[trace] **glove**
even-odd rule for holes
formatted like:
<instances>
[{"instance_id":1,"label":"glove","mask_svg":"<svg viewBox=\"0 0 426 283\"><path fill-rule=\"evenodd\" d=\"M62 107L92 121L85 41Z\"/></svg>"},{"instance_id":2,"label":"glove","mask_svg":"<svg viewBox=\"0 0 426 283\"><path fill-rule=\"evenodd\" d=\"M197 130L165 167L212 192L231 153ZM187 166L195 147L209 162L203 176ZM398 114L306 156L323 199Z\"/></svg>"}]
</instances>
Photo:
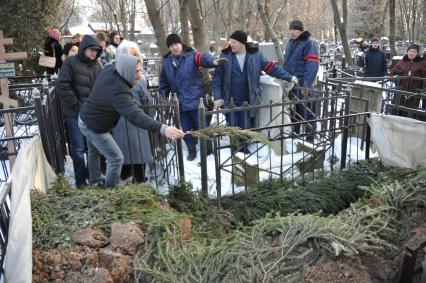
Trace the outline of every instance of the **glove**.
<instances>
[{"instance_id":1,"label":"glove","mask_svg":"<svg viewBox=\"0 0 426 283\"><path fill-rule=\"evenodd\" d=\"M224 100L222 99L217 99L219 100L214 100L214 106L216 107L220 107L224 105Z\"/></svg>"},{"instance_id":2,"label":"glove","mask_svg":"<svg viewBox=\"0 0 426 283\"><path fill-rule=\"evenodd\" d=\"M293 83L297 85L298 83L298 78L296 76L292 76L291 81Z\"/></svg>"},{"instance_id":3,"label":"glove","mask_svg":"<svg viewBox=\"0 0 426 283\"><path fill-rule=\"evenodd\" d=\"M228 63L228 59L226 58L216 58L218 59L214 59L213 64L213 65L218 66L223 64Z\"/></svg>"}]
</instances>

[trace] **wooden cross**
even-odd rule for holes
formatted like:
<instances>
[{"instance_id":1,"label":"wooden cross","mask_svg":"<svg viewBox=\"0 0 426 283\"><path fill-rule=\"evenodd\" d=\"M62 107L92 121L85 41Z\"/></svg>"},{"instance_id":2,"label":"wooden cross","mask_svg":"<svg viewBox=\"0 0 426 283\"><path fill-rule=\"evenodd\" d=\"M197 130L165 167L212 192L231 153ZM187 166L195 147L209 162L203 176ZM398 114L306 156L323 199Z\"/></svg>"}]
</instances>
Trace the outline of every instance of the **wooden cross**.
<instances>
[{"instance_id":1,"label":"wooden cross","mask_svg":"<svg viewBox=\"0 0 426 283\"><path fill-rule=\"evenodd\" d=\"M4 46L9 45L13 45L13 38L4 38L3 31L0 30L0 63L6 63L7 61L18 60L22 60L27 58L26 52L6 53ZM7 109L14 108L18 107L18 101L9 97L9 83L7 78L0 78L0 87L1 93L0 98L0 102L3 106L3 109ZM3 117L5 126L6 134L6 138L14 136L13 129L13 115L10 113L5 113ZM15 153L15 146L13 140L9 140L7 143L9 153ZM15 155L9 155L9 163L10 169L11 171L16 157Z\"/></svg>"}]
</instances>

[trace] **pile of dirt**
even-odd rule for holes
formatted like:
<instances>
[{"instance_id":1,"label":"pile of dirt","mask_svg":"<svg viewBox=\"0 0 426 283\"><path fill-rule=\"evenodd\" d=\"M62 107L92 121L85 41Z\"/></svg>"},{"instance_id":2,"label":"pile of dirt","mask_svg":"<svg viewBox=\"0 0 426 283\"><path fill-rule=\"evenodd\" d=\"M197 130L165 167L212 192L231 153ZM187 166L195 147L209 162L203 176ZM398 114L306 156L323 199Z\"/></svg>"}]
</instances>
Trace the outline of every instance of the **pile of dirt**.
<instances>
[{"instance_id":1,"label":"pile of dirt","mask_svg":"<svg viewBox=\"0 0 426 283\"><path fill-rule=\"evenodd\" d=\"M304 275L302 283L357 283L361 282L365 283L374 282L370 279L370 275L367 269L361 262L359 257L343 257L341 258L333 259L329 259L325 261L319 262L309 267Z\"/></svg>"},{"instance_id":2,"label":"pile of dirt","mask_svg":"<svg viewBox=\"0 0 426 283\"><path fill-rule=\"evenodd\" d=\"M40 282L48 280L56 280L62 282L128 282L131 280L133 271L133 258L135 254L141 247L144 243L144 233L135 222L130 222L125 224L115 223L111 224L111 236L107 237L102 231L94 229L88 228L78 231L74 236L74 241L76 244L72 249L52 249L45 251L33 251L33 282Z\"/></svg>"},{"instance_id":3,"label":"pile of dirt","mask_svg":"<svg viewBox=\"0 0 426 283\"><path fill-rule=\"evenodd\" d=\"M401 274L404 264L404 258L407 253L403 248L396 253L391 249L381 249L378 253L372 252L367 255L358 255L350 257L331 258L327 258L319 260L312 265L308 267L304 275L302 283L321 283L366 282L399 282L401 278ZM402 210L403 217L406 221L407 231L409 238L399 245L403 246L408 246L415 249L421 245L426 241L426 208L410 207ZM425 250L421 248L417 254L414 272L413 282L424 282L415 278L421 277L422 269L422 263L425 258ZM375 199L369 199L368 203L374 203Z\"/></svg>"}]
</instances>

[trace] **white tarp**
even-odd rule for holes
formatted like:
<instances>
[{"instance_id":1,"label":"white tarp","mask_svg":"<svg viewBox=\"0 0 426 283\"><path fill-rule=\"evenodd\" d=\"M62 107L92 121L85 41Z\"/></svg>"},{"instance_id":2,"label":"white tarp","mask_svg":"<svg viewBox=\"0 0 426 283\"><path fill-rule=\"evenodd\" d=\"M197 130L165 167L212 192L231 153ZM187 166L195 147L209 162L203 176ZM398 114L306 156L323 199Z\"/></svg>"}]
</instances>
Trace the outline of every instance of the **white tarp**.
<instances>
[{"instance_id":1,"label":"white tarp","mask_svg":"<svg viewBox=\"0 0 426 283\"><path fill-rule=\"evenodd\" d=\"M426 166L426 148L425 144L426 138L426 122L422 122L414 119L396 116L379 114L372 113L369 122L371 129L371 138L377 149L382 163L386 166L404 167L411 168L421 165Z\"/></svg>"},{"instance_id":2,"label":"white tarp","mask_svg":"<svg viewBox=\"0 0 426 283\"><path fill-rule=\"evenodd\" d=\"M5 259L5 283L32 283L32 225L31 210L30 191L33 189L41 192L45 192L50 184L55 180L56 176L45 156L40 137L37 136L26 142L25 142L18 153L16 160L12 169L11 210L9 226L9 236Z\"/></svg>"}]
</instances>

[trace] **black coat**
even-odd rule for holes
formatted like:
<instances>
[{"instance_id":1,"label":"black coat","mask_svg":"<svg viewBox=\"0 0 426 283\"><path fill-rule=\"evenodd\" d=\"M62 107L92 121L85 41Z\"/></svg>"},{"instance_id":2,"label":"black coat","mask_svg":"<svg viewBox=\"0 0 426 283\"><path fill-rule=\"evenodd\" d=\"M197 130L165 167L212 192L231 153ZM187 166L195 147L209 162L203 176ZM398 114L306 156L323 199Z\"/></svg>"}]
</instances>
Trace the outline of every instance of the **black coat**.
<instances>
[{"instance_id":1,"label":"black coat","mask_svg":"<svg viewBox=\"0 0 426 283\"><path fill-rule=\"evenodd\" d=\"M60 67L61 69L61 67L63 63L62 58L63 51L62 53L62 47L60 43L55 39L51 37L50 37L45 40L44 44L44 48L45 52L43 53L47 56L54 57L56 58L56 64L54 69L47 68L49 69L49 73L53 73L57 72Z\"/></svg>"},{"instance_id":2,"label":"black coat","mask_svg":"<svg viewBox=\"0 0 426 283\"><path fill-rule=\"evenodd\" d=\"M67 117L77 117L80 110L81 106L85 101L93 87L96 78L102 70L102 68L97 61L101 51L98 53L98 57L94 60L90 60L84 56L84 50L89 46L95 45L100 47L96 40L92 37L86 35L80 45L78 55L69 57L66 59L60 71L56 85L56 92L59 96L61 101L63 112Z\"/></svg>"},{"instance_id":3,"label":"black coat","mask_svg":"<svg viewBox=\"0 0 426 283\"><path fill-rule=\"evenodd\" d=\"M131 89L133 85L128 83L124 78L122 78L116 70L114 65L107 65L102 71L96 81L92 91L81 109L80 114L81 119L91 131L98 133L106 133L116 126L121 115L128 121L136 126L147 130L160 131L162 124L156 121L143 112L133 100Z\"/></svg>"},{"instance_id":4,"label":"black coat","mask_svg":"<svg viewBox=\"0 0 426 283\"><path fill-rule=\"evenodd\" d=\"M375 49L371 47L370 47L365 54L365 62L364 71L365 69L364 76L367 77L377 77L386 76L387 74L387 64L384 52L379 49L380 48Z\"/></svg>"}]
</instances>

